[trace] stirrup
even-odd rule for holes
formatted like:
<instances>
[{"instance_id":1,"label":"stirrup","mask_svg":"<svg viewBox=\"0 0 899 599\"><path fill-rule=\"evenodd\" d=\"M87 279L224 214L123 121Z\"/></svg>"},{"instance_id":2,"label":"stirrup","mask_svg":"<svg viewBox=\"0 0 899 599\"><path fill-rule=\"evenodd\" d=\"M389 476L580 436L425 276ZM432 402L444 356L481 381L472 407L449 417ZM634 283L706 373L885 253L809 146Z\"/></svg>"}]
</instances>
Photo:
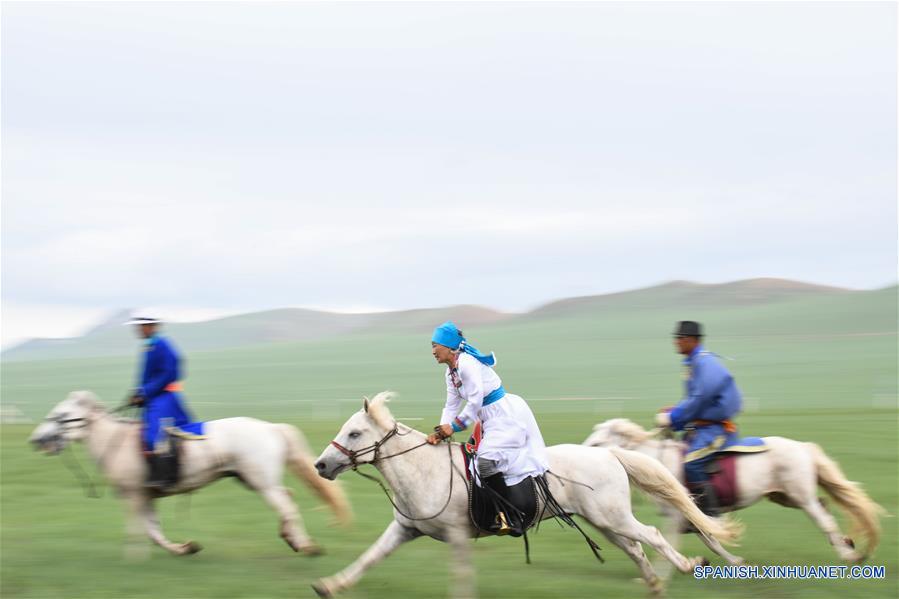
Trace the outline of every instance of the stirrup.
<instances>
[{"instance_id":1,"label":"stirrup","mask_svg":"<svg viewBox=\"0 0 899 599\"><path fill-rule=\"evenodd\" d=\"M496 521L491 529L492 532L498 536L503 536L508 535L514 532L514 528L509 524L504 511L501 511L497 513Z\"/></svg>"}]
</instances>

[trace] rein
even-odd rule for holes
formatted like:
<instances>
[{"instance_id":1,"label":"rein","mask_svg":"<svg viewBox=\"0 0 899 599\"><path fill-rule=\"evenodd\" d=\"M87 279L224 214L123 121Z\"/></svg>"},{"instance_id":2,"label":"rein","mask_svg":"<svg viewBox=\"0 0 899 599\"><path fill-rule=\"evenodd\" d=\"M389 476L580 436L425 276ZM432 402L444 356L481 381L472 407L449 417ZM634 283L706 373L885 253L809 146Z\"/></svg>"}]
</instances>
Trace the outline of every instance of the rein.
<instances>
[{"instance_id":1,"label":"rein","mask_svg":"<svg viewBox=\"0 0 899 599\"><path fill-rule=\"evenodd\" d=\"M399 432L398 426L395 422L394 428L378 441L371 445L358 450L350 450L333 440L329 443L350 459L353 471L364 478L377 482L393 507L399 514L411 521L421 521L434 519L441 515L448 507L452 497L453 488L454 472L452 457L452 444L447 442L448 455L450 462L450 473L449 490L446 502L435 514L427 517L414 517L403 512L392 498L388 489L380 479L359 471L358 467L367 464L374 465L377 461L390 459L410 452L428 444L427 440L414 446L396 453L383 456L379 455L382 446L389 440L395 436L405 436ZM373 453L371 461L358 462L357 457Z\"/></svg>"}]
</instances>

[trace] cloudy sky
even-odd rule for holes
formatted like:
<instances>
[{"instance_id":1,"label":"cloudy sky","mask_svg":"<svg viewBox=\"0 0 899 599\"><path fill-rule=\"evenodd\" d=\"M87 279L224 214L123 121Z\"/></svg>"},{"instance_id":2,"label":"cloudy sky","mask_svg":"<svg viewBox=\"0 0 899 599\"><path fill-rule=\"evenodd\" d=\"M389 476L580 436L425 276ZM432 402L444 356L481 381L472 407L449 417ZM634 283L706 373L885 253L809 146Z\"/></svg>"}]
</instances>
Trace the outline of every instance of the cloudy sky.
<instances>
[{"instance_id":1,"label":"cloudy sky","mask_svg":"<svg viewBox=\"0 0 899 599\"><path fill-rule=\"evenodd\" d=\"M305 306L341 310L391 309L472 302L517 311L554 298L621 290L676 279L718 282L769 275L863 289L895 283L897 251L897 7L895 3L373 3L4 3L2 11L2 345L27 337L71 335L113 309L143 307L169 318L190 319L272 307Z\"/></svg>"}]
</instances>

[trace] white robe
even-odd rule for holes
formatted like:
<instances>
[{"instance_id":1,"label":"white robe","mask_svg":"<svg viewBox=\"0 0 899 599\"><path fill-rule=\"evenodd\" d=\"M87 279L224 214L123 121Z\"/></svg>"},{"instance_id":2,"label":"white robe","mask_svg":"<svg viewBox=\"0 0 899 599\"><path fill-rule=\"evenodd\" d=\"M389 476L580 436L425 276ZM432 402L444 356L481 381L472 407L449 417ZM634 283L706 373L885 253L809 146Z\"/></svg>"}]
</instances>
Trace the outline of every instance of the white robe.
<instances>
[{"instance_id":1,"label":"white robe","mask_svg":"<svg viewBox=\"0 0 899 599\"><path fill-rule=\"evenodd\" d=\"M457 388L449 366L446 372L447 395L446 404L441 417L441 424L451 424L457 415L466 427L471 426L476 419L482 421L482 438L477 457L495 461L507 484L514 485L528 477L541 475L549 468L545 444L534 416L528 405L521 397L507 392L505 396L487 406L482 405L484 397L502 385L501 380L491 367L486 366L468 354L460 353L457 360L457 373L462 385ZM467 403L460 414L459 409L464 399Z\"/></svg>"}]
</instances>

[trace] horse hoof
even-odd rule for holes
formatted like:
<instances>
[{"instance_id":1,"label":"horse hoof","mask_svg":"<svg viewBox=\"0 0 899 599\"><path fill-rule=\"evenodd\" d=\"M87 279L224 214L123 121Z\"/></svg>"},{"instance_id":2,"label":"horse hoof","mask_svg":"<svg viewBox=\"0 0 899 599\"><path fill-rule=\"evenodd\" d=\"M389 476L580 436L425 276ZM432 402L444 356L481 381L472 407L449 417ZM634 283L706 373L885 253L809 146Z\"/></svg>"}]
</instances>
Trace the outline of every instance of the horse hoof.
<instances>
[{"instance_id":1,"label":"horse hoof","mask_svg":"<svg viewBox=\"0 0 899 599\"><path fill-rule=\"evenodd\" d=\"M307 547L301 548L300 551L303 555L313 557L320 556L325 554L325 550L321 547L317 545L312 545Z\"/></svg>"},{"instance_id":2,"label":"horse hoof","mask_svg":"<svg viewBox=\"0 0 899 599\"><path fill-rule=\"evenodd\" d=\"M198 542L190 541L184 544L184 555L191 555L200 552L203 548Z\"/></svg>"},{"instance_id":3,"label":"horse hoof","mask_svg":"<svg viewBox=\"0 0 899 599\"><path fill-rule=\"evenodd\" d=\"M325 598L329 598L333 596L331 592L323 585L320 582L315 584L311 585L313 589L319 597Z\"/></svg>"},{"instance_id":4,"label":"horse hoof","mask_svg":"<svg viewBox=\"0 0 899 599\"><path fill-rule=\"evenodd\" d=\"M855 549L855 545L853 540L849 537L848 536L843 538L843 542L848 546L853 549Z\"/></svg>"},{"instance_id":5,"label":"horse hoof","mask_svg":"<svg viewBox=\"0 0 899 599\"><path fill-rule=\"evenodd\" d=\"M699 560L699 565L703 567L710 565L710 562L708 558L704 557L700 557Z\"/></svg>"}]
</instances>

